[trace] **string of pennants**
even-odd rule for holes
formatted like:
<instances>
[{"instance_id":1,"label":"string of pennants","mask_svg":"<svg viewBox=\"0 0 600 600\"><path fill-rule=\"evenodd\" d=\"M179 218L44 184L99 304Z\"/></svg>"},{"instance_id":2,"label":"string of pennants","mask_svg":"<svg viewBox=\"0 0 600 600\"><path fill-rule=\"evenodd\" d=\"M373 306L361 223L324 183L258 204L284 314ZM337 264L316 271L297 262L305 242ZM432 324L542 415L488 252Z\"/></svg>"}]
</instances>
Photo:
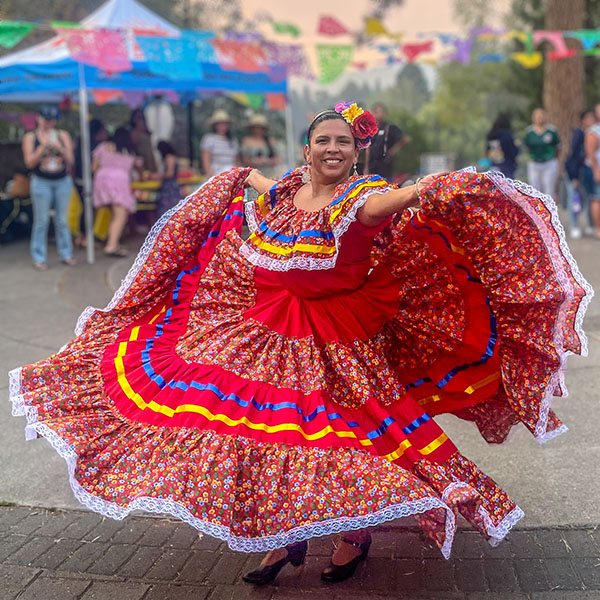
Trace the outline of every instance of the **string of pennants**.
<instances>
[{"instance_id":1,"label":"string of pennants","mask_svg":"<svg viewBox=\"0 0 600 600\"><path fill-rule=\"evenodd\" d=\"M145 60L150 71L173 80L202 78L202 63L217 63L221 69L241 72L270 73L270 64L283 65L288 76L317 80L324 85L333 82L349 69L364 69L375 64L355 60L357 43L325 43L322 39L314 44L316 59L316 74L309 58L307 42L301 43L302 30L292 23L270 22L273 34L292 37L294 41L283 43L267 40L258 33L241 34L229 33L219 36L214 33L198 31L182 31L179 38L164 37L164 32L130 29L86 29L77 24L53 21L49 25L65 42L71 57L79 62L113 73L133 70L132 60ZM379 64L423 62L432 64L455 61L467 65L473 60L480 62L499 62L511 59L528 69L539 67L545 58L553 61L566 59L578 54L589 56L600 55L600 29L586 29L570 31L550 31L544 30L529 32L485 27L472 29L466 37L443 33L420 34L418 41L404 42L402 33L391 33L380 19L368 17L362 32L351 31L334 16L320 16L316 33L321 37L360 36L363 47L376 51ZM0 47L12 48L36 28L49 28L47 24L0 20ZM523 46L519 51L505 52L506 43L516 40ZM567 47L566 39L578 40L580 48Z\"/></svg>"}]
</instances>

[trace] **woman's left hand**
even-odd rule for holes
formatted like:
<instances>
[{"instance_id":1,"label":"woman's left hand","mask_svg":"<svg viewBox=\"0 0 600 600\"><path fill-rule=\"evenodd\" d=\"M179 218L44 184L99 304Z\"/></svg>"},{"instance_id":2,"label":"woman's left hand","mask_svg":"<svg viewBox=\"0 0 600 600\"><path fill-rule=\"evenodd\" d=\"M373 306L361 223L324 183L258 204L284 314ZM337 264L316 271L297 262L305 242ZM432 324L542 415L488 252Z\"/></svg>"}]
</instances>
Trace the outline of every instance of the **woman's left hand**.
<instances>
[{"instance_id":1,"label":"woman's left hand","mask_svg":"<svg viewBox=\"0 0 600 600\"><path fill-rule=\"evenodd\" d=\"M439 172L437 173L429 174L419 179L419 190L420 190L428 186L432 183L437 179L441 177L445 176L449 174L449 172Z\"/></svg>"}]
</instances>

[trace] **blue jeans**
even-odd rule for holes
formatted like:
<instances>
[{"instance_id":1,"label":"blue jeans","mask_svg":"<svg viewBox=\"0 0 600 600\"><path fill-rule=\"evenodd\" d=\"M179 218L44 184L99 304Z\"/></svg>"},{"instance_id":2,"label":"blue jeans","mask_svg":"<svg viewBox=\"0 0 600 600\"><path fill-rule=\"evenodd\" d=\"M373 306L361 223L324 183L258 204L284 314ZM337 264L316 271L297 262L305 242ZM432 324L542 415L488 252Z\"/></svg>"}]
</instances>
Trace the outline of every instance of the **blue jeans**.
<instances>
[{"instance_id":1,"label":"blue jeans","mask_svg":"<svg viewBox=\"0 0 600 600\"><path fill-rule=\"evenodd\" d=\"M33 175L31 179L31 194L33 209L33 223L31 239L31 254L34 261L45 263L47 256L47 237L51 208L54 207L54 224L58 254L62 260L72 258L73 252L71 233L67 223L67 214L72 192L73 183L70 175L59 179L48 179Z\"/></svg>"}]
</instances>

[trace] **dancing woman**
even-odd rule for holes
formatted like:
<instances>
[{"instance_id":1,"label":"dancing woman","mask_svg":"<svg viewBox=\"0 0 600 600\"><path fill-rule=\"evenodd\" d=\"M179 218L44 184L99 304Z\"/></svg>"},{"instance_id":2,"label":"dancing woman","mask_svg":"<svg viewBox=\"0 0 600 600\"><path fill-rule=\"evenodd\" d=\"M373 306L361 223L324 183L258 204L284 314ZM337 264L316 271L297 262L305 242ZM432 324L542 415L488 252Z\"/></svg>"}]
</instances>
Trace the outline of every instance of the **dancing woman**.
<instances>
[{"instance_id":1,"label":"dancing woman","mask_svg":"<svg viewBox=\"0 0 600 600\"><path fill-rule=\"evenodd\" d=\"M305 152L308 165L292 171L274 184L255 171L236 168L214 178L164 216L152 230L124 284L105 310L86 309L79 321L75 340L49 359L12 372L11 389L15 414L27 415L27 434L45 436L69 464L71 486L80 502L105 515L121 519L134 509L171 514L242 551L270 551L248 581L271 581L285 564L303 562L308 538L338 532L350 532L412 514L448 558L459 512L493 544L502 539L523 513L504 492L459 451L433 418L445 411L474 422L488 442L501 443L515 423L523 423L542 443L566 429L550 409L551 396L562 394L565 355L587 349L580 323L592 293L565 246L553 203L534 190L495 173L460 172L423 178L416 186L398 189L379 177L350 175L354 162L374 131L374 117L353 104L341 104L313 119ZM368 550L368 535L346 533L323 577L335 582L349 575ZM245 208L252 233L247 241L241 239L243 185L265 192Z\"/></svg>"}]
</instances>

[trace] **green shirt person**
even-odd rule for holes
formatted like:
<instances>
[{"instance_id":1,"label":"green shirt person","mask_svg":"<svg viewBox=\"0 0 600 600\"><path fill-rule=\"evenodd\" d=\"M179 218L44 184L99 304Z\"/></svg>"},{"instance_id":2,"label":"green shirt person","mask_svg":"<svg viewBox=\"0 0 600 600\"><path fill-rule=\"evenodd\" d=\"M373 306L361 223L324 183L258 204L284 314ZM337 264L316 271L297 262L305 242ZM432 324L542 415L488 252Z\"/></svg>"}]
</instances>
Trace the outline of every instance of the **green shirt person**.
<instances>
[{"instance_id":1,"label":"green shirt person","mask_svg":"<svg viewBox=\"0 0 600 600\"><path fill-rule=\"evenodd\" d=\"M523 142L529 151L530 159L528 166L528 180L533 187L550 196L554 196L558 178L558 164L557 155L560 144L560 139L555 127L549 123L544 109L536 108L532 114L532 124L527 129Z\"/></svg>"}]
</instances>

